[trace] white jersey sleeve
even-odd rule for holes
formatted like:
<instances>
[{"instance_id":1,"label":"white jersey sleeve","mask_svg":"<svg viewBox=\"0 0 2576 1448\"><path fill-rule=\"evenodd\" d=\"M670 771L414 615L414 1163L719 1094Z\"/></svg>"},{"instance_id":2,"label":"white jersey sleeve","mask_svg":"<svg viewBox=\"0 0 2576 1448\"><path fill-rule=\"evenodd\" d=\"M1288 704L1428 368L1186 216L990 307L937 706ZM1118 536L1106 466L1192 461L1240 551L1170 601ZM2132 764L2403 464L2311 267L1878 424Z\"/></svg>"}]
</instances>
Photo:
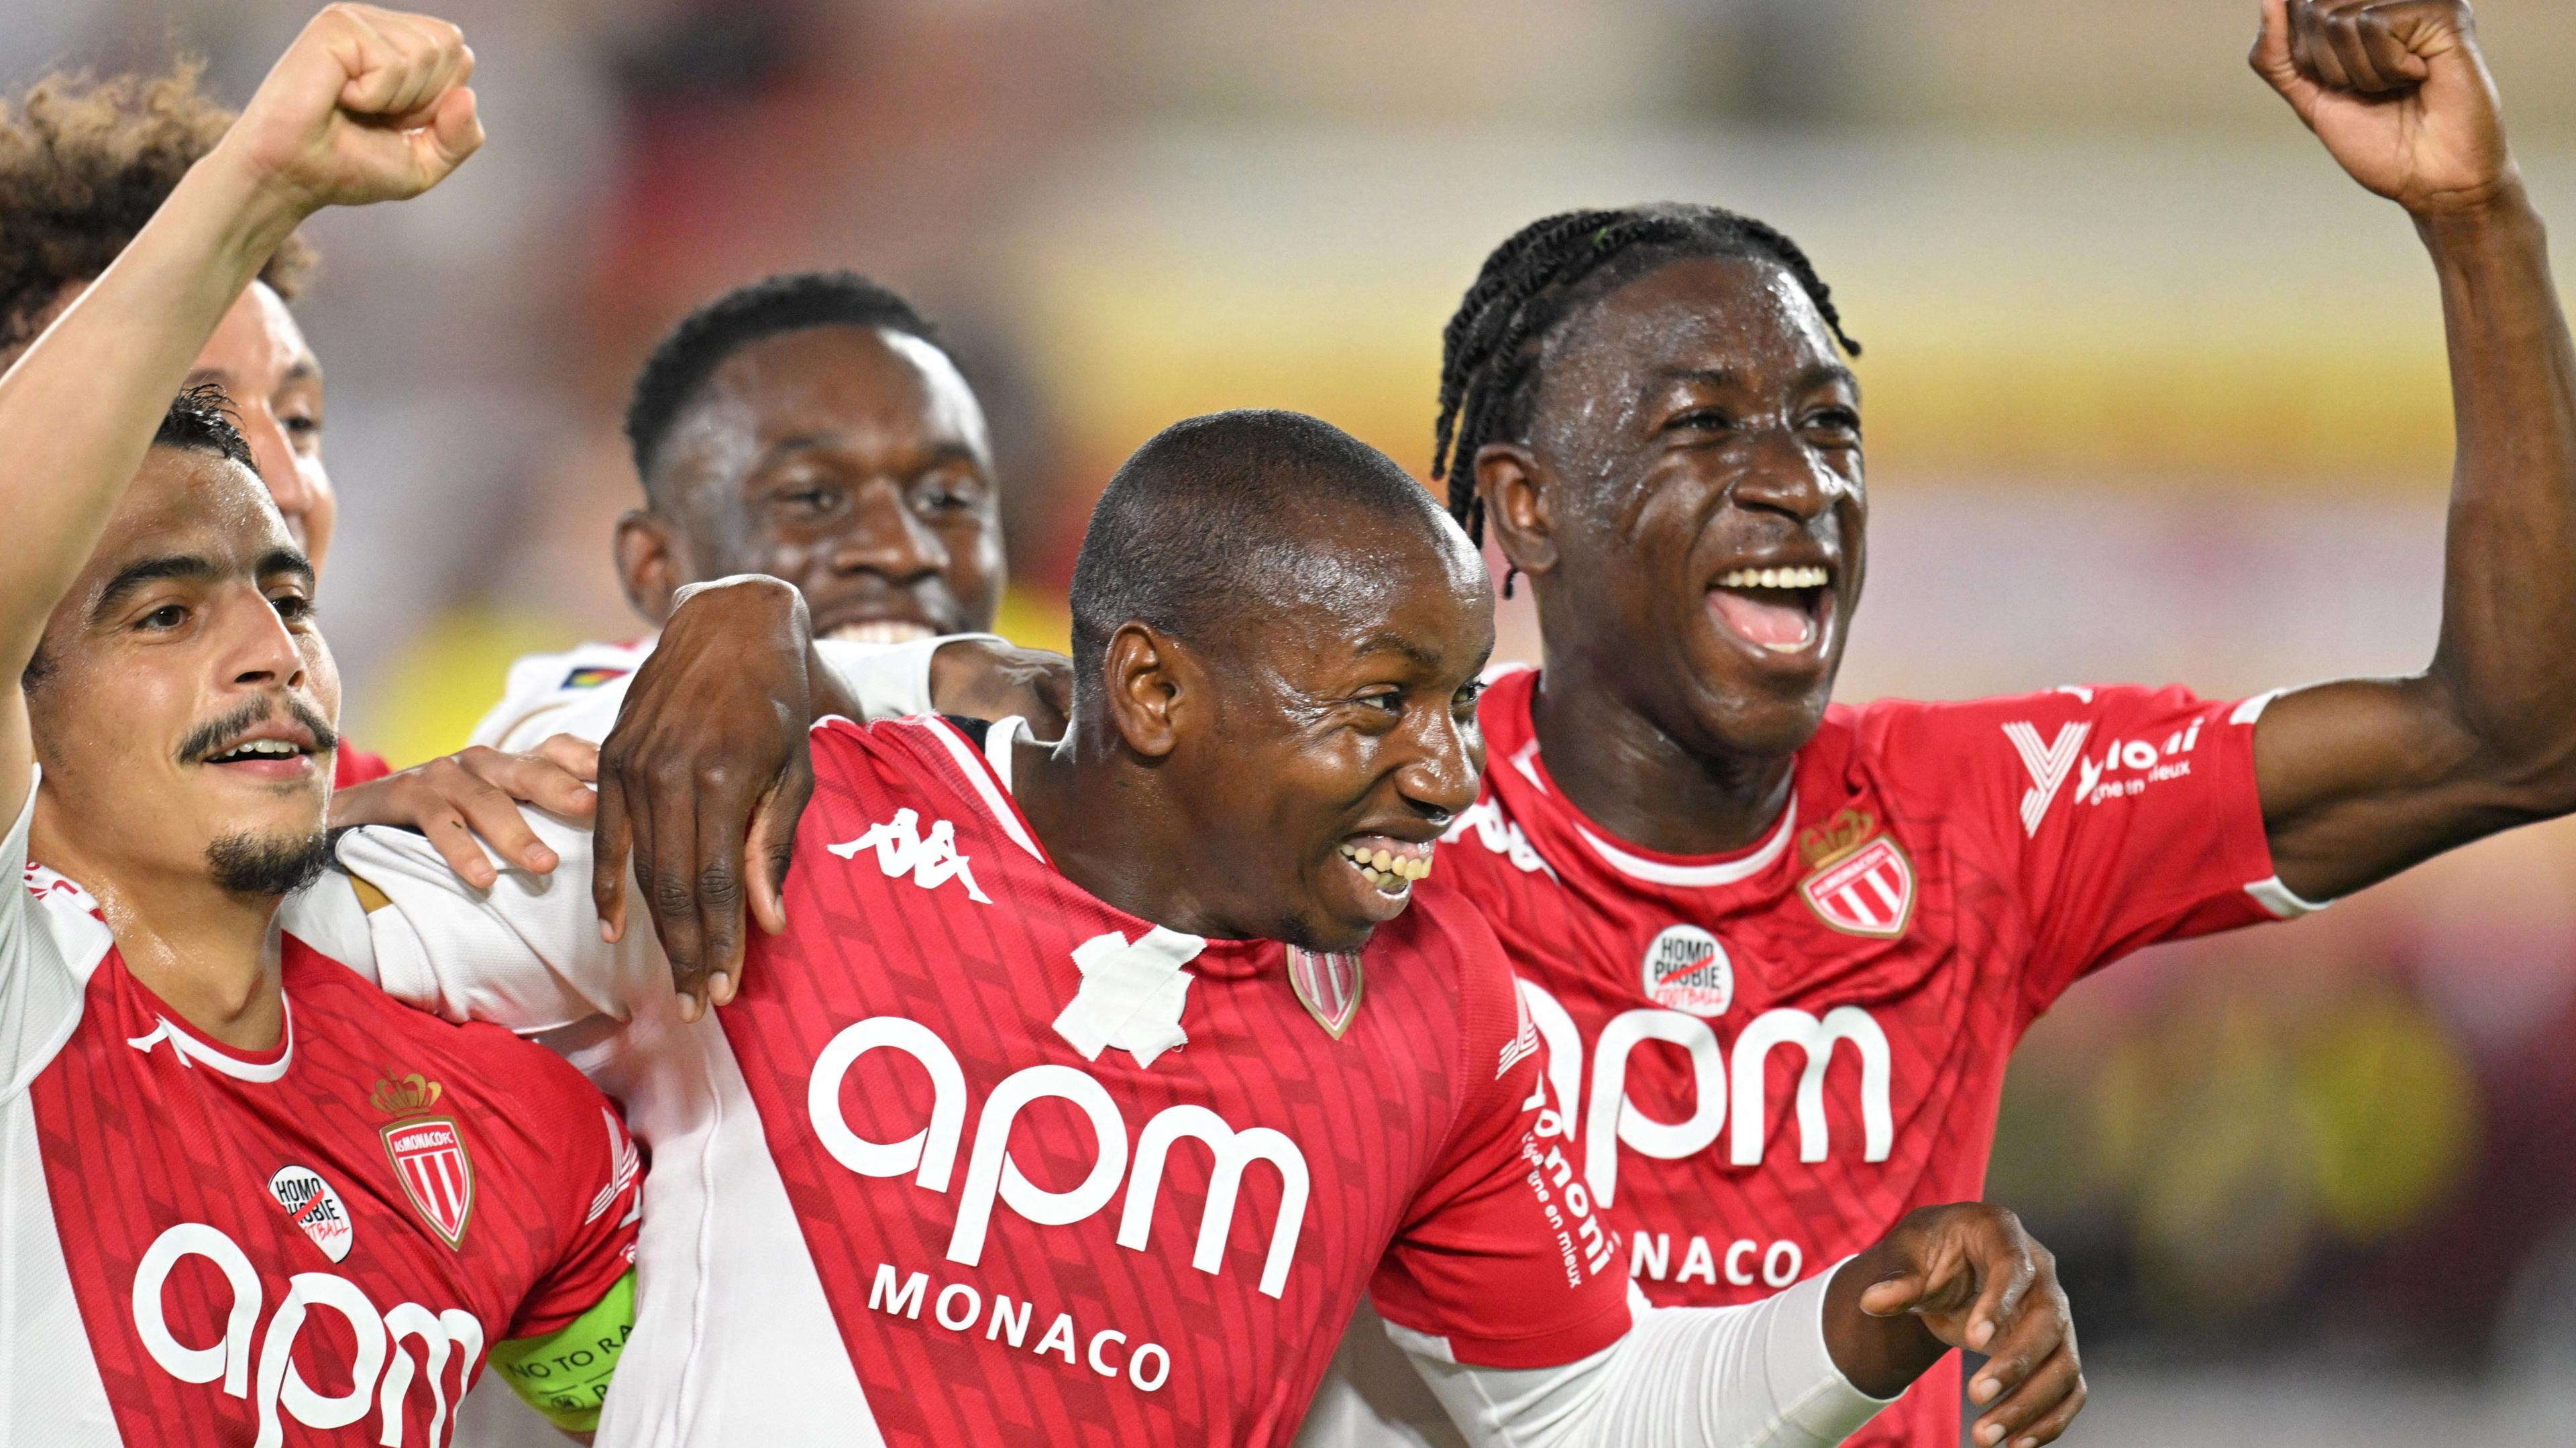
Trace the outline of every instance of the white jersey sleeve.
<instances>
[{"instance_id":1,"label":"white jersey sleeve","mask_svg":"<svg viewBox=\"0 0 2576 1448\"><path fill-rule=\"evenodd\" d=\"M652 643L632 645L589 644L565 653L529 655L512 666L507 695L476 728L471 742L514 752L533 749L553 735L569 733L597 744L613 728L634 670L650 655ZM947 635L893 645L821 639L816 645L825 666L860 710L862 721L935 713L929 678L931 659L946 644L963 640L1007 642L992 634Z\"/></svg>"},{"instance_id":2,"label":"white jersey sleeve","mask_svg":"<svg viewBox=\"0 0 2576 1448\"><path fill-rule=\"evenodd\" d=\"M1501 1370L1463 1365L1415 1349L1402 1329L1389 1329L1470 1443L1479 1448L1826 1448L1847 1438L1890 1402L1861 1394L1833 1363L1821 1327L1829 1271L1761 1302L1722 1308L1637 1308L1630 1331L1611 1346L1571 1364L1553 1368Z\"/></svg>"},{"instance_id":3,"label":"white jersey sleeve","mask_svg":"<svg viewBox=\"0 0 2576 1448\"><path fill-rule=\"evenodd\" d=\"M587 642L565 652L530 654L511 664L503 697L477 725L468 742L516 752L531 749L551 735L570 732L597 741L614 721L617 701L629 677L651 653L655 640L651 637L630 644ZM610 699L596 733L585 733L583 721L601 712L594 705L604 695Z\"/></svg>"},{"instance_id":4,"label":"white jersey sleeve","mask_svg":"<svg viewBox=\"0 0 2576 1448\"><path fill-rule=\"evenodd\" d=\"M8 872L0 890L0 1101L15 1099L54 1056L77 1026L88 973L112 943L108 927L85 910L47 897L86 898L65 887L58 893L52 873L29 866L28 848L41 770L37 770L26 799L0 846L0 865Z\"/></svg>"},{"instance_id":5,"label":"white jersey sleeve","mask_svg":"<svg viewBox=\"0 0 2576 1448\"><path fill-rule=\"evenodd\" d=\"M669 969L649 920L634 918L620 943L603 942L590 890L592 837L588 828L528 810L530 827L561 859L551 874L504 870L488 891L467 884L422 837L386 827L346 830L337 841L337 861L350 875L384 897L365 917L368 952L378 984L397 999L454 1020L490 1021L522 1034L551 1030L600 1016L627 1021L644 1002L671 993Z\"/></svg>"}]
</instances>

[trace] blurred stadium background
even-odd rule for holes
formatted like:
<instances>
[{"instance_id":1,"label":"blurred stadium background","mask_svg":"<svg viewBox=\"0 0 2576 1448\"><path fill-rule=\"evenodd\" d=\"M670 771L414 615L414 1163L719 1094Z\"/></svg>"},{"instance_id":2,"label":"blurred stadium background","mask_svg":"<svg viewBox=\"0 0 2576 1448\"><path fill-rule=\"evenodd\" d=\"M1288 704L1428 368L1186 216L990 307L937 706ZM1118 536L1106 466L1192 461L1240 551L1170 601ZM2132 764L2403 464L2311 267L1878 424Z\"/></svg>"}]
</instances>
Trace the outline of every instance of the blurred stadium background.
<instances>
[{"instance_id":1,"label":"blurred stadium background","mask_svg":"<svg viewBox=\"0 0 2576 1448\"><path fill-rule=\"evenodd\" d=\"M760 0L446 0L477 46L489 150L434 202L316 222L325 267L299 311L330 372L329 458L344 501L324 604L348 682L352 736L407 763L458 744L518 651L635 632L608 570L609 523L635 493L615 426L627 381L653 339L696 301L767 271L845 264L895 284L943 325L995 414L1016 579L1005 628L1027 643L1062 644L1061 595L1089 500L1130 447L1180 415L1242 404L1314 410L1425 469L1441 323L1487 247L1540 211L1667 196L1715 200L1771 219L1807 246L1864 343L1876 563L1842 693L1953 696L2117 677L2227 692L2421 665L2435 630L2449 430L2436 296L2404 218L2350 185L2243 66L2252 1L1650 0L1254 4ZM2576 827L2495 839L2297 925L2149 953L2076 990L2018 1055L1991 1184L2063 1254L2096 1394L2075 1442L2568 1443L2576 1428ZM14 90L52 67L158 65L190 49L237 100L310 9L304 0L54 0L0 26L0 81ZM2553 0L2482 0L2481 21L2526 173L2576 273L2576 18ZM1506 651L1536 655L1529 619L1512 616Z\"/></svg>"}]
</instances>

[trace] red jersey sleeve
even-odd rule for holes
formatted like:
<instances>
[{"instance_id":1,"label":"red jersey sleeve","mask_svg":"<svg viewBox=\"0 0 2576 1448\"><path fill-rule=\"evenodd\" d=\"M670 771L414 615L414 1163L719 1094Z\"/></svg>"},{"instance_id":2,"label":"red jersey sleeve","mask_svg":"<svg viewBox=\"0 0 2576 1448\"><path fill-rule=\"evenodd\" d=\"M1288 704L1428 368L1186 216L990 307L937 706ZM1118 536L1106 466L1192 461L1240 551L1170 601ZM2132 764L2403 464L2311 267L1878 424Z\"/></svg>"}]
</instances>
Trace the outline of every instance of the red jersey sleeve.
<instances>
[{"instance_id":1,"label":"red jersey sleeve","mask_svg":"<svg viewBox=\"0 0 2576 1448\"><path fill-rule=\"evenodd\" d=\"M391 766L383 756L359 750L343 739L336 748L334 760L334 789L348 788L374 781L391 773Z\"/></svg>"},{"instance_id":2,"label":"red jersey sleeve","mask_svg":"<svg viewBox=\"0 0 2576 1448\"><path fill-rule=\"evenodd\" d=\"M1873 706L1864 712L1896 794L1911 798L1923 789L1966 790L1997 856L1988 866L2014 887L2031 938L2021 979L2025 1010L2036 1016L2081 975L2143 946L2299 913L2308 907L2280 887L2271 860L2253 768L2252 735L2266 697L2243 701L2210 701L2179 687L2093 686L1957 704Z\"/></svg>"},{"instance_id":3,"label":"red jersey sleeve","mask_svg":"<svg viewBox=\"0 0 2576 1448\"><path fill-rule=\"evenodd\" d=\"M540 1337L559 1330L596 1305L633 1266L641 1212L642 1157L614 1104L568 1063L547 1053L540 1064L549 1077L542 1097L554 1104L551 1138L561 1146L552 1159L556 1174L555 1203L561 1251L524 1299L502 1338Z\"/></svg>"},{"instance_id":4,"label":"red jersey sleeve","mask_svg":"<svg viewBox=\"0 0 2576 1448\"><path fill-rule=\"evenodd\" d=\"M1559 1366L1607 1348L1629 1329L1630 1317L1615 1235L1596 1213L1553 1111L1543 1110L1543 1048L1489 927L1460 901L1427 899L1418 886L1414 910L1436 910L1440 929L1425 936L1447 941L1454 962L1420 961L1422 967L1448 966L1458 972L1466 1027L1460 1034L1459 1110L1441 1154L1371 1281L1371 1296L1380 1314L1412 1351L1471 1365L1511 1369Z\"/></svg>"}]
</instances>

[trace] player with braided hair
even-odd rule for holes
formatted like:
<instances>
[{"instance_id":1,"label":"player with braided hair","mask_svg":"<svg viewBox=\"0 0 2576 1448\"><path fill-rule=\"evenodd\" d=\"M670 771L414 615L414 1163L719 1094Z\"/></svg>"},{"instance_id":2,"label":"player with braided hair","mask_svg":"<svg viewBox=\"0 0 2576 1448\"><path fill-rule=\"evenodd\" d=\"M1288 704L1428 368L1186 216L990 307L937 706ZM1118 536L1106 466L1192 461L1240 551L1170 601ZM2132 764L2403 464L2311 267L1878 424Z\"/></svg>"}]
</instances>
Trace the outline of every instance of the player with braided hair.
<instances>
[{"instance_id":1,"label":"player with braided hair","mask_svg":"<svg viewBox=\"0 0 2576 1448\"><path fill-rule=\"evenodd\" d=\"M2442 633L2428 668L2404 679L2338 681L2241 701L2106 685L1955 704L1829 702L1865 570L1867 509L1854 343L1805 252L1769 226L1708 206L1567 212L1524 228L1488 259L1446 330L1435 462L1456 516L1533 584L1547 665L1496 679L1479 708L1492 766L1424 889L1464 891L1503 940L1550 1055L1548 1093L1592 1197L1620 1231L1633 1283L1658 1305L1743 1303L1811 1277L1917 1202L1979 1196L2009 1048L2074 979L2145 944L2301 913L2479 836L2576 810L2576 358L2465 3L2460 0L2267 0L2252 63L2358 182L2404 206L2432 257L2448 325L2458 442ZM1370 1371L1371 1332L1357 1328L1343 1350L1353 1389L1323 1402L1307 1441L1375 1441L1402 1379ZM1927 1377L1853 1442L1955 1445L1960 1392L1955 1368ZM2076 1378L2072 1343L2028 1382ZM1968 1395L1984 1411L1999 1390L1980 1373ZM1999 1445L2007 1430L1981 1420L1972 1441Z\"/></svg>"},{"instance_id":2,"label":"player with braided hair","mask_svg":"<svg viewBox=\"0 0 2576 1448\"><path fill-rule=\"evenodd\" d=\"M1845 332L1830 292L1801 248L1785 234L1757 220L1711 204L1671 204L1561 213L1533 222L1494 249L1443 331L1443 362L1432 476L1449 482L1449 506L1474 541L1483 541L1483 505L1476 492L1473 463L1485 442L1518 436L1528 426L1529 386L1538 359L1533 346L1571 312L1664 262L1687 256L1720 256L1771 261L1797 282L1842 350L1857 358L1862 346Z\"/></svg>"}]
</instances>

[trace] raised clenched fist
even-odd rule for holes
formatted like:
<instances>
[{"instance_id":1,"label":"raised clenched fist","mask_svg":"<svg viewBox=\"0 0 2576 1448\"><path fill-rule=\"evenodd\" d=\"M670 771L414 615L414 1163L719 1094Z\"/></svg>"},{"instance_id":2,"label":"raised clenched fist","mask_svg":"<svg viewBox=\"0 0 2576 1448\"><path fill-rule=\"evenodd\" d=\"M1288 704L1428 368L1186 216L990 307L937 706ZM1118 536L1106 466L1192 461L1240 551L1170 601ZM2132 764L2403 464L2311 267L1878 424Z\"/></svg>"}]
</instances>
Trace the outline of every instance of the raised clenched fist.
<instances>
[{"instance_id":1,"label":"raised clenched fist","mask_svg":"<svg viewBox=\"0 0 2576 1448\"><path fill-rule=\"evenodd\" d=\"M484 140L473 93L467 86L475 60L456 26L435 18L355 4L334 4L316 15L272 69L217 150L217 156L241 168L248 179L299 215L333 205L351 206L413 197L442 181Z\"/></svg>"},{"instance_id":2,"label":"raised clenched fist","mask_svg":"<svg viewBox=\"0 0 2576 1448\"><path fill-rule=\"evenodd\" d=\"M2253 69L2278 91L2357 182L2420 215L2484 205L2515 181L2515 172L2502 129L2496 91L2478 47L2473 16L2466 0L2263 0L2262 27L2249 59Z\"/></svg>"}]
</instances>

